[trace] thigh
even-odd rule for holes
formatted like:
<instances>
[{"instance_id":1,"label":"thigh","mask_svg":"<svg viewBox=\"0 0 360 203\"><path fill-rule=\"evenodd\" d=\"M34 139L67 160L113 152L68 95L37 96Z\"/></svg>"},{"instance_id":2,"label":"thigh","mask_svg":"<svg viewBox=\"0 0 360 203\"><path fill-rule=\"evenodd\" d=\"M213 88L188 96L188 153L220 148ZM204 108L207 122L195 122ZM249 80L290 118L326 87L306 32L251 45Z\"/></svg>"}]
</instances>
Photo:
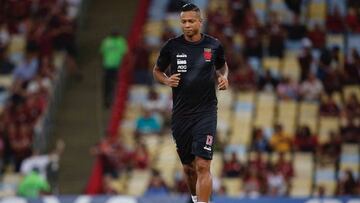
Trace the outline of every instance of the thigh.
<instances>
[{"instance_id":1,"label":"thigh","mask_svg":"<svg viewBox=\"0 0 360 203\"><path fill-rule=\"evenodd\" d=\"M177 152L182 164L190 164L195 158L195 157L192 153L192 146L193 140L192 129L194 126L196 124L189 119L173 119L172 126L172 128L173 138L176 144L176 148Z\"/></svg>"},{"instance_id":2,"label":"thigh","mask_svg":"<svg viewBox=\"0 0 360 203\"><path fill-rule=\"evenodd\" d=\"M198 156L208 160L212 160L214 144L216 139L216 135L217 117L216 113L212 114L211 114L204 116L202 116L195 121L196 125L193 127L192 132L194 139L193 138L192 149L192 153L196 156Z\"/></svg>"}]
</instances>

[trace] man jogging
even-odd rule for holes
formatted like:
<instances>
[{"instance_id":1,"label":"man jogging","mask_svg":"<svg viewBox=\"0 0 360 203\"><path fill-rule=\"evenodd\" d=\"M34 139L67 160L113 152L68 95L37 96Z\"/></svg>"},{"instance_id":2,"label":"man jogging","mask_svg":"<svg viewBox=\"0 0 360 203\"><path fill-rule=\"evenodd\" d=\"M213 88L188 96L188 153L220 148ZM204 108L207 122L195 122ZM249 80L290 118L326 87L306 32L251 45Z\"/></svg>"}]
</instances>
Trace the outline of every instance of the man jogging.
<instances>
[{"instance_id":1,"label":"man jogging","mask_svg":"<svg viewBox=\"0 0 360 203\"><path fill-rule=\"evenodd\" d=\"M219 90L226 90L228 87L228 68L225 60L223 47L218 40L208 35L201 33L202 20L200 10L196 5L190 3L183 6L180 14L181 26L183 34L166 42L161 50L156 64L153 70L154 78L161 83L166 85L172 87L173 95L172 129L173 137L176 143L177 151L183 166L188 186L192 196L193 202L202 203L208 203L212 189L212 178L210 172L210 166L212 158L216 131L217 119L217 112L216 83Z\"/></svg>"}]
</instances>

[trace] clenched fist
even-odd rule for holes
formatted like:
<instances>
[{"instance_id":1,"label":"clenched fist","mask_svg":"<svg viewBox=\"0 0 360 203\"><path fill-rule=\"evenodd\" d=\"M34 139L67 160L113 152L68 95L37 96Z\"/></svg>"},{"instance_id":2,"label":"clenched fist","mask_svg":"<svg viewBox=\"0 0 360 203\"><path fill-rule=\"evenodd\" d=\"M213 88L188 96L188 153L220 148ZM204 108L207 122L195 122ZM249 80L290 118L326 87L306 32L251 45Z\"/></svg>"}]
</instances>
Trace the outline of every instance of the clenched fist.
<instances>
[{"instance_id":1,"label":"clenched fist","mask_svg":"<svg viewBox=\"0 0 360 203\"><path fill-rule=\"evenodd\" d=\"M166 85L172 87L177 87L179 85L180 79L180 73L175 73L177 74L174 74L167 78L167 80L165 82Z\"/></svg>"}]
</instances>

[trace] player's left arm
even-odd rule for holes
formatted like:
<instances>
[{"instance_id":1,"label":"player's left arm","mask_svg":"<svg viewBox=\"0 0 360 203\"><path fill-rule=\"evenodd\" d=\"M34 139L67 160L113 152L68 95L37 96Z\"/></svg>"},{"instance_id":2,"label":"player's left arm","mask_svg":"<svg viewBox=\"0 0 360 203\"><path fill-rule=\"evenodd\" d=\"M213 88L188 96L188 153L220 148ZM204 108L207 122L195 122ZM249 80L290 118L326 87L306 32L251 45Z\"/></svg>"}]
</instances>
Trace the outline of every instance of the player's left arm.
<instances>
[{"instance_id":1,"label":"player's left arm","mask_svg":"<svg viewBox=\"0 0 360 203\"><path fill-rule=\"evenodd\" d=\"M228 67L226 62L225 62L222 67L216 70L217 80L218 78L218 89L220 90L224 90L228 89L229 84L228 81Z\"/></svg>"}]
</instances>

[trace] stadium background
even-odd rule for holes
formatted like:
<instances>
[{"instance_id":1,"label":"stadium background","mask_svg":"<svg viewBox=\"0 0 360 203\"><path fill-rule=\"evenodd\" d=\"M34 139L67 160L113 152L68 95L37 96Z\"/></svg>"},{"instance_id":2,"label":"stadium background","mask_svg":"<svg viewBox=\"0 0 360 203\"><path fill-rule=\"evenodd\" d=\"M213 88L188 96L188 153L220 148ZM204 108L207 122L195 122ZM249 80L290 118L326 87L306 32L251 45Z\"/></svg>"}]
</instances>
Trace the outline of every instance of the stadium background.
<instances>
[{"instance_id":1,"label":"stadium background","mask_svg":"<svg viewBox=\"0 0 360 203\"><path fill-rule=\"evenodd\" d=\"M170 89L153 83L151 76L151 70L161 44L170 37L180 33L177 10L183 1L143 0L127 4L114 1L114 5L98 1L13 1L2 0L1 4L1 101L2 169L1 190L2 202L23 202L24 199L10 198L16 195L18 188L26 173L18 169L25 158L45 158L48 166L44 172L51 186L51 194L56 195L40 199L30 199L26 201L63 202L136 202L135 198L111 200L108 195L127 195L139 197L138 202L186 202L187 198L180 166L176 156L168 127L170 108ZM334 202L357 202L359 193L359 135L360 115L359 62L360 40L359 1L311 0L296 1L276 0L230 1L212 0L193 1L200 7L205 18L205 32L215 36L226 46L232 90L218 93L219 101L218 144L212 167L214 178L214 202L264 201L289 202L317 201L312 198L325 197ZM102 109L100 87L90 82L101 81L99 76L88 78L89 71L101 75L101 65L96 59L101 38L106 37L95 32L82 39L83 33L99 29L119 26L128 39L129 51L122 61L114 102L110 110ZM69 124L74 114L85 115L76 119L90 117L79 105L90 103L94 120ZM96 92L77 101L78 91L82 88ZM145 112L151 113L145 119L157 124L142 126L138 124ZM27 74L17 72L25 63L29 57L28 69L35 69ZM106 16L107 24L89 23L98 19L100 14ZM84 123L86 132L80 133L72 128ZM126 24L121 12L133 21L131 25ZM66 194L85 194L102 196L61 196ZM96 151L93 158L78 155ZM70 96L73 107L64 106ZM64 109L75 113L62 117ZM84 142L87 133L97 134ZM314 73L315 79L307 80L309 72ZM45 155L30 154L38 150ZM86 186L84 181L77 179L89 179ZM296 15L300 23L294 23ZM321 29L314 29L318 23ZM92 159L94 163L90 174Z\"/></svg>"}]
</instances>

